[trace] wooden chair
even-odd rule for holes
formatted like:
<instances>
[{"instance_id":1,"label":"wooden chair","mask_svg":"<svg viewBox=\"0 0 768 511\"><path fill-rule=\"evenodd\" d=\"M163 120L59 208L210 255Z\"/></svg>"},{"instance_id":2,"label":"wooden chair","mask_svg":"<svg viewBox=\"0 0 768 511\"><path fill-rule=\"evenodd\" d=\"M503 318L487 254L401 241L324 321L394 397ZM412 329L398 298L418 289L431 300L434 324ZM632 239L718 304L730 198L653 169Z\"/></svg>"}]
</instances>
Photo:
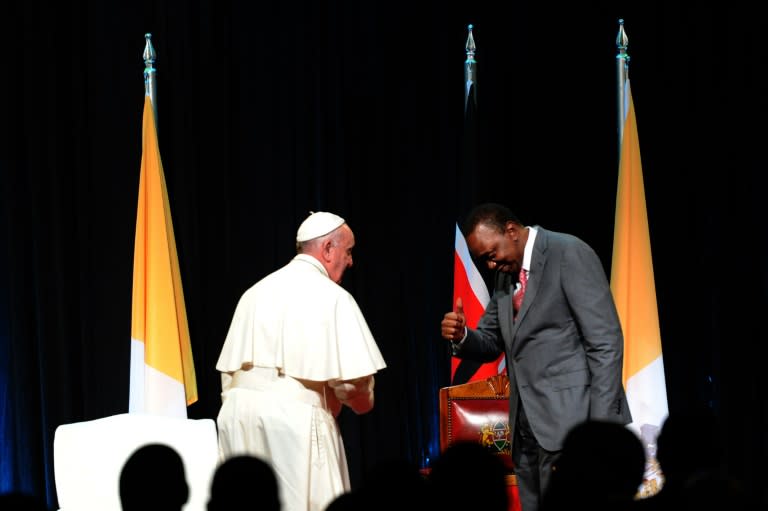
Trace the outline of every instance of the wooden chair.
<instances>
[{"instance_id":1,"label":"wooden chair","mask_svg":"<svg viewBox=\"0 0 768 511\"><path fill-rule=\"evenodd\" d=\"M510 430L508 421L509 405L509 379L505 373L482 380L441 388L439 392L439 410L440 448L442 452L453 443L467 441L476 441L500 457L508 470L507 482L509 491L510 511L520 511L516 478L513 472L513 465L511 455Z\"/></svg>"}]
</instances>

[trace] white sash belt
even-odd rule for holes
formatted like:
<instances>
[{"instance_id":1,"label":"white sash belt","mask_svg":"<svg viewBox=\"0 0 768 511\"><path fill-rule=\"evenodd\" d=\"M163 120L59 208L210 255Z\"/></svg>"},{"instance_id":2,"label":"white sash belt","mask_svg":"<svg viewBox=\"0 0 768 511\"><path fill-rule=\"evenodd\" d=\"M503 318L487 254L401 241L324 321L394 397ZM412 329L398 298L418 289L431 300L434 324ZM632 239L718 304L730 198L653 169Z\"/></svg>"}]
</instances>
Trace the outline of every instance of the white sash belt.
<instances>
[{"instance_id":1,"label":"white sash belt","mask_svg":"<svg viewBox=\"0 0 768 511\"><path fill-rule=\"evenodd\" d=\"M239 388L260 391L276 392L289 398L303 402L309 405L318 407L325 409L323 401L323 396L317 392L309 389L293 378L289 376L279 374L276 368L255 367L246 371L242 370L236 371L233 375L232 383L230 388Z\"/></svg>"}]
</instances>

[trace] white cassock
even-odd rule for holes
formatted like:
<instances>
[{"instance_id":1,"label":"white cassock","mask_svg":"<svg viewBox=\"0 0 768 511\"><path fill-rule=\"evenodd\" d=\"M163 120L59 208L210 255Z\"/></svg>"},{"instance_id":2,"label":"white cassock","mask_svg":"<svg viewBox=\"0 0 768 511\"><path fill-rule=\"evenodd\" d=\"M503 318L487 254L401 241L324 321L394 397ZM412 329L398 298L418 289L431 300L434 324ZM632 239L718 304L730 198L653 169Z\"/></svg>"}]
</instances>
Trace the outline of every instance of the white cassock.
<instances>
[{"instance_id":1,"label":"white cassock","mask_svg":"<svg viewBox=\"0 0 768 511\"><path fill-rule=\"evenodd\" d=\"M216 367L222 374L222 405L217 418L220 457L222 461L234 455L247 453L270 461L278 477L283 511L323 511L335 497L350 490L348 469L343 443L336 420L341 404L326 383L331 380L359 380L373 388L373 374L387 366L356 302L348 292L330 279L319 261L301 253L285 266L262 279L244 293L238 304Z\"/></svg>"}]
</instances>

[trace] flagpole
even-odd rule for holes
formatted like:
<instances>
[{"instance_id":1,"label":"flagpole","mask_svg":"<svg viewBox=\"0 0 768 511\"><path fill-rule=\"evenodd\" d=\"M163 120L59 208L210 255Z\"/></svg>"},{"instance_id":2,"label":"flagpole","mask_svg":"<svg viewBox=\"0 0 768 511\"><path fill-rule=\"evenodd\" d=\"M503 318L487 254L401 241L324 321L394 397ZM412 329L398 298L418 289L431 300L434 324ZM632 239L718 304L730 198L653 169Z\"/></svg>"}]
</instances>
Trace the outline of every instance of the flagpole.
<instances>
[{"instance_id":1,"label":"flagpole","mask_svg":"<svg viewBox=\"0 0 768 511\"><path fill-rule=\"evenodd\" d=\"M623 20L619 20L617 67L619 83L619 156L613 253L611 269L611 289L622 325L624 341L623 381L633 422L627 426L640 437L646 450L646 467L643 481L638 491L638 498L654 495L663 485L663 472L656 457L656 441L668 413L665 379L650 237L636 116L628 72L629 57L626 52L628 40L623 28Z\"/></svg>"},{"instance_id":2,"label":"flagpole","mask_svg":"<svg viewBox=\"0 0 768 511\"><path fill-rule=\"evenodd\" d=\"M143 55L145 66L144 72L145 92L142 120L142 150L139 181L134 260L131 336L131 360L129 402L129 412L147 413L183 418L187 418L187 407L198 400L197 385L178 257L167 188L158 144L156 120L156 85L154 63L156 55L151 43L151 34L145 34L146 44Z\"/></svg>"},{"instance_id":3,"label":"flagpole","mask_svg":"<svg viewBox=\"0 0 768 511\"><path fill-rule=\"evenodd\" d=\"M145 65L144 72L145 95L149 96L152 103L156 123L157 125L156 74L156 70L153 65L156 59L156 53L151 41L151 33L145 33L145 48L143 52L143 57Z\"/></svg>"},{"instance_id":4,"label":"flagpole","mask_svg":"<svg viewBox=\"0 0 768 511\"><path fill-rule=\"evenodd\" d=\"M616 57L617 71L617 85L618 89L617 94L618 101L617 105L618 127L618 155L620 157L627 106L626 88L626 84L628 80L628 66L630 58L627 53L628 37L624 29L624 20L619 18L619 29L616 39L616 43L618 50Z\"/></svg>"},{"instance_id":5,"label":"flagpole","mask_svg":"<svg viewBox=\"0 0 768 511\"><path fill-rule=\"evenodd\" d=\"M461 189L459 208L465 214L465 207L472 206L465 201L472 201L477 196L476 183L478 175L478 117L476 44L473 33L474 25L469 23L465 49L464 74L464 120L461 145L461 153L458 184ZM474 327L484 311L490 299L487 286L482 275L476 267L470 256L464 236L457 221L455 228L453 306L461 296L468 325ZM451 357L451 385L455 385L482 380L505 372L505 358L502 354L497 360L484 363L456 357Z\"/></svg>"}]
</instances>

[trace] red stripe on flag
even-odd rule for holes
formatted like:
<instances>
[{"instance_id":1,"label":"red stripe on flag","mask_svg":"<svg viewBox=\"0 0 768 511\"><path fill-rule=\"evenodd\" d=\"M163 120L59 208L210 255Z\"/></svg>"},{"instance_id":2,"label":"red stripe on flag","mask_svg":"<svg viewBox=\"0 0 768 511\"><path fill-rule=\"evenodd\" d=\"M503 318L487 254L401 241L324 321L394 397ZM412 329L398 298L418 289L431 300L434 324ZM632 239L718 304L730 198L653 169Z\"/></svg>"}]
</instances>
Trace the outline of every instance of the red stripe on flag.
<instances>
[{"instance_id":1,"label":"red stripe on flag","mask_svg":"<svg viewBox=\"0 0 768 511\"><path fill-rule=\"evenodd\" d=\"M466 269L459 254L455 250L454 265L454 281L453 304L454 308L458 298L461 297L467 326L471 328L475 328L485 310L484 306L480 301L471 287ZM489 377L499 374L499 365L505 354L502 354L497 360L480 365L477 370L468 381L472 381L483 380ZM461 361L459 357L452 357L451 362L451 381L453 381L457 368Z\"/></svg>"},{"instance_id":2,"label":"red stripe on flag","mask_svg":"<svg viewBox=\"0 0 768 511\"><path fill-rule=\"evenodd\" d=\"M467 326L471 328L475 328L480 318L484 312L484 306L479 300L472 289L468 277L467 272L458 253L455 252L454 265L454 283L453 302L454 308L458 297L462 298L463 305Z\"/></svg>"}]
</instances>

